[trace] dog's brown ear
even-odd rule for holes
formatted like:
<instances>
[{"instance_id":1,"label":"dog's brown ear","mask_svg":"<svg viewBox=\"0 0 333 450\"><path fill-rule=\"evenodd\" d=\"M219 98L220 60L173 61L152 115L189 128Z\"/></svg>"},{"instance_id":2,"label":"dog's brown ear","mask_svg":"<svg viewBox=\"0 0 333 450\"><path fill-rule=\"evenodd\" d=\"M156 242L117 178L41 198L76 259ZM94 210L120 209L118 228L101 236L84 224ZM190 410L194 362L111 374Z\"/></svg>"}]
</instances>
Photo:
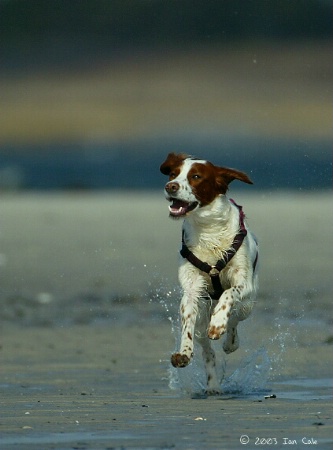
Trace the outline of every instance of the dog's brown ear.
<instances>
[{"instance_id":1,"label":"dog's brown ear","mask_svg":"<svg viewBox=\"0 0 333 450\"><path fill-rule=\"evenodd\" d=\"M240 181L244 182L248 184L253 184L253 183L249 177L243 172L233 169L222 167L218 167L218 183L221 187L221 191L223 194L228 190L228 186L232 181L236 179Z\"/></svg>"},{"instance_id":2,"label":"dog's brown ear","mask_svg":"<svg viewBox=\"0 0 333 450\"><path fill-rule=\"evenodd\" d=\"M174 153L169 153L166 159L162 164L160 167L160 171L165 175L169 175L172 170L177 167L181 165L186 158L188 158L188 155L183 153L178 154Z\"/></svg>"}]
</instances>

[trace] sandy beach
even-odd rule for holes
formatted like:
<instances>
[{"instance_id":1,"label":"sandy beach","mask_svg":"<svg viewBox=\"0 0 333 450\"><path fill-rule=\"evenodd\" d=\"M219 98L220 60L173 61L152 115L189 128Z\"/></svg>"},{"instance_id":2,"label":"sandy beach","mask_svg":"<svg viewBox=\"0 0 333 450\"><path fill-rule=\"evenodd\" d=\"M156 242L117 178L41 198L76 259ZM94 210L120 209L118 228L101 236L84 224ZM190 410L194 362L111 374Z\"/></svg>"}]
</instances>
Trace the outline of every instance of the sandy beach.
<instances>
[{"instance_id":1,"label":"sandy beach","mask_svg":"<svg viewBox=\"0 0 333 450\"><path fill-rule=\"evenodd\" d=\"M179 292L177 277L177 252L180 241L180 223L168 219L167 205L161 193L136 192L39 194L2 195L2 212L0 220L1 334L1 449L167 449L225 449L283 447L332 449L332 321L331 310L332 284L331 273L332 239L330 233L332 214L330 193L281 193L235 191L229 194L243 205L251 227L259 238L261 250L260 290L256 307L251 317L240 326L241 349L227 357L223 396L207 398L199 395L202 377L199 359L181 373L170 369L169 358L175 346Z\"/></svg>"},{"instance_id":2,"label":"sandy beach","mask_svg":"<svg viewBox=\"0 0 333 450\"><path fill-rule=\"evenodd\" d=\"M333 448L332 214L331 170L332 126L332 46L327 2L284 2L282 6L260 2L208 2L184 2L175 9L159 2L82 2L79 9L74 2L0 2L1 65L0 70L0 450L162 450L214 450L286 448L328 450ZM169 151L185 152L247 173L255 183L253 187L232 183L229 196L242 206L260 245L260 287L253 315L239 325L240 349L227 356L222 351L223 338L213 344L218 355L223 395L206 397L199 350L188 368L175 370L169 362L179 337L178 309L181 295L177 278L182 223L168 219L168 205L163 196L164 178L157 169ZM207 16L202 18L200 3Z\"/></svg>"}]
</instances>

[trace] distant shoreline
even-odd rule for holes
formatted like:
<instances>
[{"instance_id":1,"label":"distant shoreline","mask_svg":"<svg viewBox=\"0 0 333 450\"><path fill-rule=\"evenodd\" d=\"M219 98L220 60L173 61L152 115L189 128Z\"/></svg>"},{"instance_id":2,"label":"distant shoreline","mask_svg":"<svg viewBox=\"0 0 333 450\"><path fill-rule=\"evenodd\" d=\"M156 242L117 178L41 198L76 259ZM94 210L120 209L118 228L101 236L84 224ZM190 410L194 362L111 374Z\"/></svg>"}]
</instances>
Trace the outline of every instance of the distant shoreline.
<instances>
[{"instance_id":1,"label":"distant shoreline","mask_svg":"<svg viewBox=\"0 0 333 450\"><path fill-rule=\"evenodd\" d=\"M163 189L164 179L158 170L168 151L177 150L208 159L219 165L237 168L246 172L250 175L256 189L277 190L281 189L310 190L332 188L331 166L332 162L331 155L332 142L325 140L314 140L306 141L282 139L266 140L259 137L250 139L231 137L227 140L222 137L208 138L199 134L194 142L189 136L149 138L131 142L112 142L68 143L64 142L34 145L8 145L0 147L0 190L89 190L120 189ZM233 189L239 188L238 184L234 183Z\"/></svg>"}]
</instances>

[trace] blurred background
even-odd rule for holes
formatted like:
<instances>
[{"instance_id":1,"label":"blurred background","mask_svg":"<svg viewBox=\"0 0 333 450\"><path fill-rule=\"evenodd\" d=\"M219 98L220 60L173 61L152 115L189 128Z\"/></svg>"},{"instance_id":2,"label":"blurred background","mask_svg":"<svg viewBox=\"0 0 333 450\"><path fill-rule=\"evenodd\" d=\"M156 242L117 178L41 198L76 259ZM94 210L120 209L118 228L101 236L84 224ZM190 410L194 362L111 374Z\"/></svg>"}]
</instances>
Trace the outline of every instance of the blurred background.
<instances>
[{"instance_id":1,"label":"blurred background","mask_svg":"<svg viewBox=\"0 0 333 450\"><path fill-rule=\"evenodd\" d=\"M229 192L243 207L260 244L260 287L255 313L242 327L241 348L237 358L259 347L267 350L275 364L274 376L296 374L302 377L331 374L328 346L332 344L332 205L332 93L333 87L332 0L0 0L0 335L5 327L3 346L12 370L7 386L33 387L43 393L45 373L54 374L54 361L68 361L70 370L82 357L103 368L110 350L100 351L97 338L79 328L62 340L59 334L17 334L17 327L45 327L98 324L117 327L118 358L147 366L155 378L155 369L146 362L155 355L143 344L144 355L137 354L133 360L129 335L143 342L127 325L134 326L157 343L160 335L144 328L155 323L177 331L180 292L177 276L178 249L181 241L181 223L168 219L168 206L163 194L165 179L158 168L170 151L187 153L247 172L255 187L235 182ZM35 364L43 351L50 356L51 366ZM19 371L38 371L38 386ZM282 351L296 350L283 360ZM103 350L110 338L103 338Z\"/></svg>"},{"instance_id":2,"label":"blurred background","mask_svg":"<svg viewBox=\"0 0 333 450\"><path fill-rule=\"evenodd\" d=\"M180 151L209 159L218 164L234 167L249 173L257 189L289 189L304 190L323 189L331 186L332 112L332 2L328 0L167 0L0 0L0 190L161 189L165 179L159 174L159 165L169 151Z\"/></svg>"}]
</instances>

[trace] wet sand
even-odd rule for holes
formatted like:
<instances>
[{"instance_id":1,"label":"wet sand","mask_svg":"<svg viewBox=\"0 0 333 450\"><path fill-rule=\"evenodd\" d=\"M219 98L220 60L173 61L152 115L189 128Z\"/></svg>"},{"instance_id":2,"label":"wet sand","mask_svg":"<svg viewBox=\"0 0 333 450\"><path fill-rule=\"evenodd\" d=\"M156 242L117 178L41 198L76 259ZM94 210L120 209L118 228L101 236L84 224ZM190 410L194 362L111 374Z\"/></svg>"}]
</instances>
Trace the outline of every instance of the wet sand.
<instances>
[{"instance_id":1,"label":"wet sand","mask_svg":"<svg viewBox=\"0 0 333 450\"><path fill-rule=\"evenodd\" d=\"M259 193L246 194L240 191L230 193L245 208L251 227L258 235L261 247L261 272L258 302L252 316L240 326L241 348L227 357L225 392L221 397L205 398L192 389L187 377L200 377L196 361L187 370L187 376L176 383L174 371L170 371L169 357L175 346L175 332L178 302L177 273L177 251L180 240L180 223L167 219L167 204L160 193L126 193L38 195L28 194L3 196L0 222L1 326L1 449L88 449L133 448L225 449L283 447L332 449L332 325L331 306L332 290L331 269L332 243L330 227L332 217L331 194ZM237 385L228 384L240 373Z\"/></svg>"}]
</instances>

